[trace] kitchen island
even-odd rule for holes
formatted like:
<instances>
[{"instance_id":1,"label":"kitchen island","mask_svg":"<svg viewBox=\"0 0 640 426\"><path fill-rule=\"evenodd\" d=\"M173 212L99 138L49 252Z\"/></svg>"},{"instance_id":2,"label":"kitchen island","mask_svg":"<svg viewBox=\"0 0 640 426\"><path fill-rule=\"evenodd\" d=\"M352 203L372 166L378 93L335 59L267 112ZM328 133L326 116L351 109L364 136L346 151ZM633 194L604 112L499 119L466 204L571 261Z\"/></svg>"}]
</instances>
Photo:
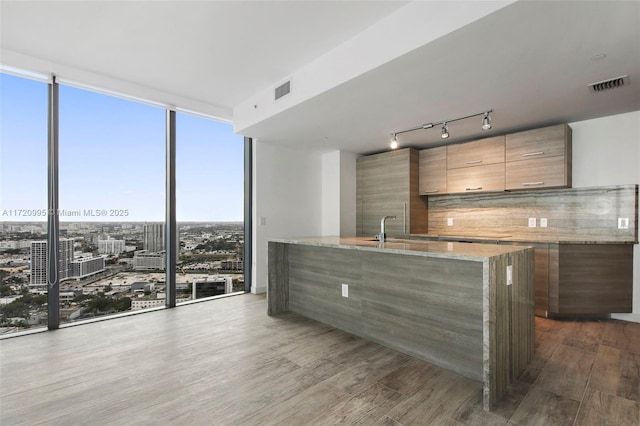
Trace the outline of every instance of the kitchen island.
<instances>
[{"instance_id":1,"label":"kitchen island","mask_svg":"<svg viewBox=\"0 0 640 426\"><path fill-rule=\"evenodd\" d=\"M310 238L270 240L268 250L269 274L268 315L291 311L379 343L463 375L483 383L484 410L490 410L532 359L534 352L534 252L532 248L522 247L435 241L389 240L383 243L360 238L319 237Z\"/></svg>"}]
</instances>

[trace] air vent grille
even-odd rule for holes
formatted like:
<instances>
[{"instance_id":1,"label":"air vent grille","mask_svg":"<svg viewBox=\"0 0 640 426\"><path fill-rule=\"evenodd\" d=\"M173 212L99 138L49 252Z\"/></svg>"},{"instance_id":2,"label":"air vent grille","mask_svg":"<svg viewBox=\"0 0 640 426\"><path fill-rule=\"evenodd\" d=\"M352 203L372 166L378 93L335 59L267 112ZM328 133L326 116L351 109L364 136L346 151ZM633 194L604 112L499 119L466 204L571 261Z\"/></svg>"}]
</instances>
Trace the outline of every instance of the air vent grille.
<instances>
[{"instance_id":1,"label":"air vent grille","mask_svg":"<svg viewBox=\"0 0 640 426\"><path fill-rule=\"evenodd\" d=\"M589 89L592 93L598 93L609 90L617 88L622 87L629 84L628 74L623 76L614 78L607 80L594 83L588 85Z\"/></svg>"},{"instance_id":2,"label":"air vent grille","mask_svg":"<svg viewBox=\"0 0 640 426\"><path fill-rule=\"evenodd\" d=\"M283 84L275 88L275 100L277 100L290 93L290 81L288 81Z\"/></svg>"}]
</instances>

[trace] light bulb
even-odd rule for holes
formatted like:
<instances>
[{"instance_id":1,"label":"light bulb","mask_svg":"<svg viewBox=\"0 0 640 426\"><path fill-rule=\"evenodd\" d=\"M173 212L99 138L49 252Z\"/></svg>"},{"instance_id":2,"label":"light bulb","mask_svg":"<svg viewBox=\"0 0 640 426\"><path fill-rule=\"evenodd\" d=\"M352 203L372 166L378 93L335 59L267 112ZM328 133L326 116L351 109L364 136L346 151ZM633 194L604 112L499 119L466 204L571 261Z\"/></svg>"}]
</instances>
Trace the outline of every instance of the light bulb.
<instances>
[{"instance_id":1,"label":"light bulb","mask_svg":"<svg viewBox=\"0 0 640 426\"><path fill-rule=\"evenodd\" d=\"M398 145L398 140L396 135L394 133L390 144L390 148L393 149L397 149Z\"/></svg>"},{"instance_id":2,"label":"light bulb","mask_svg":"<svg viewBox=\"0 0 640 426\"><path fill-rule=\"evenodd\" d=\"M491 121L491 117L490 119L489 114L487 111L484 116L482 120L482 130L488 130L492 128Z\"/></svg>"},{"instance_id":3,"label":"light bulb","mask_svg":"<svg viewBox=\"0 0 640 426\"><path fill-rule=\"evenodd\" d=\"M448 138L449 136L448 127L446 121L443 125L441 132L441 138L444 139Z\"/></svg>"}]
</instances>

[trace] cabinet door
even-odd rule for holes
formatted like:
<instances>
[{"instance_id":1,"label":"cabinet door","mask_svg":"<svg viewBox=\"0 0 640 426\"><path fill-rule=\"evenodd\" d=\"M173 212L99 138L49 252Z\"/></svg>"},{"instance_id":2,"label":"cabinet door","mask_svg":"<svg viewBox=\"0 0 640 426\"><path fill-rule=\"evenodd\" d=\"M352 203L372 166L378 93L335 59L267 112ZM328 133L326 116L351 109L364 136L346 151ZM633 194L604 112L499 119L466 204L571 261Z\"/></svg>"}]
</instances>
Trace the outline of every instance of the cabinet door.
<instances>
[{"instance_id":1,"label":"cabinet door","mask_svg":"<svg viewBox=\"0 0 640 426\"><path fill-rule=\"evenodd\" d=\"M446 185L446 178L447 146L421 150L419 153L419 193L422 195L443 194L447 192Z\"/></svg>"},{"instance_id":2,"label":"cabinet door","mask_svg":"<svg viewBox=\"0 0 640 426\"><path fill-rule=\"evenodd\" d=\"M452 169L466 167L480 166L498 163L504 163L505 159L505 136L499 136L497 137L489 138L461 144L447 146L447 169Z\"/></svg>"},{"instance_id":3,"label":"cabinet door","mask_svg":"<svg viewBox=\"0 0 640 426\"><path fill-rule=\"evenodd\" d=\"M404 149L365 157L359 163L362 168L362 235L372 237L380 232L380 222L382 217L386 215L396 216L396 220L388 220L386 224L386 233L392 236L405 233L406 223L409 206L409 179L410 149Z\"/></svg>"},{"instance_id":4,"label":"cabinet door","mask_svg":"<svg viewBox=\"0 0 640 426\"><path fill-rule=\"evenodd\" d=\"M566 156L568 152L568 145L571 129L565 124L561 125L515 133L506 135L506 160L507 162L549 157Z\"/></svg>"},{"instance_id":5,"label":"cabinet door","mask_svg":"<svg viewBox=\"0 0 640 426\"><path fill-rule=\"evenodd\" d=\"M505 187L505 163L495 164L480 166L452 169L447 171L447 193L466 193L496 191L504 191Z\"/></svg>"},{"instance_id":6,"label":"cabinet door","mask_svg":"<svg viewBox=\"0 0 640 426\"><path fill-rule=\"evenodd\" d=\"M611 313L628 313L632 311L633 281L633 244L559 244L559 263L557 288L558 302L556 313L560 316L599 315L607 315Z\"/></svg>"},{"instance_id":7,"label":"cabinet door","mask_svg":"<svg viewBox=\"0 0 640 426\"><path fill-rule=\"evenodd\" d=\"M506 190L512 190L538 188L547 188L568 187L566 162L564 156L551 157L538 158L527 160L508 162L506 164Z\"/></svg>"}]
</instances>

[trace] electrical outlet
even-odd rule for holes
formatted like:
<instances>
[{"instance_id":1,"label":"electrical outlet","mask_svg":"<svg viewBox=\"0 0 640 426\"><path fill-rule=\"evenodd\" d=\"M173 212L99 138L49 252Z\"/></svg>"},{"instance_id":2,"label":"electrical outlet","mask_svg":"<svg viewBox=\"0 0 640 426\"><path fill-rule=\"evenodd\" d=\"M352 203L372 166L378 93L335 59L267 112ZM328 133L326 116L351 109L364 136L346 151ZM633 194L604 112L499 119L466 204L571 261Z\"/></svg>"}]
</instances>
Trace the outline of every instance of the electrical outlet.
<instances>
[{"instance_id":1,"label":"electrical outlet","mask_svg":"<svg viewBox=\"0 0 640 426\"><path fill-rule=\"evenodd\" d=\"M548 226L548 222L547 218L540 218L540 227L545 228Z\"/></svg>"},{"instance_id":2,"label":"electrical outlet","mask_svg":"<svg viewBox=\"0 0 640 426\"><path fill-rule=\"evenodd\" d=\"M512 285L513 283L513 267L512 265L508 265L506 271L507 285Z\"/></svg>"},{"instance_id":3,"label":"electrical outlet","mask_svg":"<svg viewBox=\"0 0 640 426\"><path fill-rule=\"evenodd\" d=\"M528 218L528 227L533 228L535 228L537 225L537 221L535 217L531 218Z\"/></svg>"},{"instance_id":4,"label":"electrical outlet","mask_svg":"<svg viewBox=\"0 0 640 426\"><path fill-rule=\"evenodd\" d=\"M618 229L629 229L629 218L618 218Z\"/></svg>"},{"instance_id":5,"label":"electrical outlet","mask_svg":"<svg viewBox=\"0 0 640 426\"><path fill-rule=\"evenodd\" d=\"M453 226L453 218L449 217L447 219L447 226Z\"/></svg>"},{"instance_id":6,"label":"electrical outlet","mask_svg":"<svg viewBox=\"0 0 640 426\"><path fill-rule=\"evenodd\" d=\"M342 286L342 297L348 298L349 296L349 285L343 283Z\"/></svg>"}]
</instances>

